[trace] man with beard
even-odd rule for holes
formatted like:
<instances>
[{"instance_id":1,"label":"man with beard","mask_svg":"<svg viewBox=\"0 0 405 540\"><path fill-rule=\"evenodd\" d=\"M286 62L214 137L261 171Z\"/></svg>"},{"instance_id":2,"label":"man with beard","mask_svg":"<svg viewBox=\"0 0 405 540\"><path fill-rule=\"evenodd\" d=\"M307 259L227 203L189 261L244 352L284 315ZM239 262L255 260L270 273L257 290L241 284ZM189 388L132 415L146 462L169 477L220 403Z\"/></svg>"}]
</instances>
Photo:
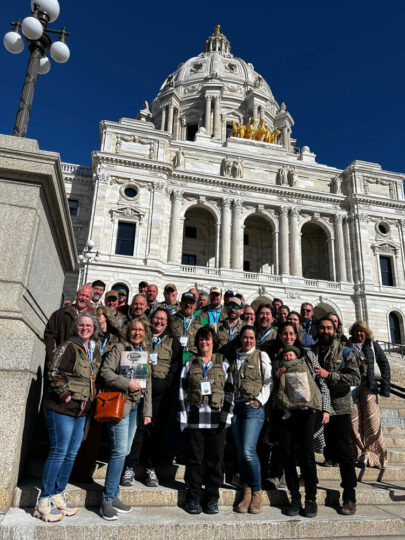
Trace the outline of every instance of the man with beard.
<instances>
[{"instance_id":1,"label":"man with beard","mask_svg":"<svg viewBox=\"0 0 405 540\"><path fill-rule=\"evenodd\" d=\"M277 329L273 327L274 320L272 306L269 304L261 304L258 308L256 314L256 322L257 336L257 348L262 350L266 350L267 346L270 345L277 336Z\"/></svg>"},{"instance_id":2,"label":"man with beard","mask_svg":"<svg viewBox=\"0 0 405 540\"><path fill-rule=\"evenodd\" d=\"M356 511L356 494L355 490L357 483L354 461L350 443L352 402L351 387L360 385L360 375L358 363L352 350L335 339L336 331L333 322L325 317L318 321L318 342L306 353L310 361L318 360L320 367L314 367L316 375L326 380L330 390L332 410L329 423L325 425L325 437L336 452L335 459L339 463L343 492L343 505L341 511L343 515L353 515Z\"/></svg>"},{"instance_id":3,"label":"man with beard","mask_svg":"<svg viewBox=\"0 0 405 540\"><path fill-rule=\"evenodd\" d=\"M172 315L177 312L179 308L179 304L177 300L178 293L176 285L171 283L165 285L163 295L164 293L164 302L157 303L157 307L161 307L165 309Z\"/></svg>"},{"instance_id":4,"label":"man with beard","mask_svg":"<svg viewBox=\"0 0 405 540\"><path fill-rule=\"evenodd\" d=\"M197 354L197 350L194 342L196 333L199 328L208 324L208 320L203 314L196 315L195 311L197 303L196 297L191 292L184 292L181 298L180 310L171 317L171 321L174 335L179 338L180 342L183 347L183 365L192 354Z\"/></svg>"},{"instance_id":5,"label":"man with beard","mask_svg":"<svg viewBox=\"0 0 405 540\"><path fill-rule=\"evenodd\" d=\"M222 290L218 287L215 286L210 288L209 302L208 306L201 309L201 315L207 318L210 325L220 321L221 320L226 318L221 302L222 302Z\"/></svg>"},{"instance_id":6,"label":"man with beard","mask_svg":"<svg viewBox=\"0 0 405 540\"><path fill-rule=\"evenodd\" d=\"M93 296L90 305L91 308L94 312L96 308L101 306L103 305L101 301L101 299L104 293L106 286L104 282L100 280L96 280L91 284L93 291Z\"/></svg>"},{"instance_id":7,"label":"man with beard","mask_svg":"<svg viewBox=\"0 0 405 540\"><path fill-rule=\"evenodd\" d=\"M92 311L90 305L93 295L93 289L91 285L85 285L77 291L75 302L57 310L51 315L45 328L44 335L44 340L46 348L46 362L50 361L53 350L62 343L74 335L75 329L75 322L77 314L83 311Z\"/></svg>"},{"instance_id":8,"label":"man with beard","mask_svg":"<svg viewBox=\"0 0 405 540\"><path fill-rule=\"evenodd\" d=\"M240 299L236 297L231 297L227 302L225 306L227 314L227 318L214 324L213 327L217 334L220 348L232 341L237 337L244 323L241 319L242 309L242 303Z\"/></svg>"}]
</instances>

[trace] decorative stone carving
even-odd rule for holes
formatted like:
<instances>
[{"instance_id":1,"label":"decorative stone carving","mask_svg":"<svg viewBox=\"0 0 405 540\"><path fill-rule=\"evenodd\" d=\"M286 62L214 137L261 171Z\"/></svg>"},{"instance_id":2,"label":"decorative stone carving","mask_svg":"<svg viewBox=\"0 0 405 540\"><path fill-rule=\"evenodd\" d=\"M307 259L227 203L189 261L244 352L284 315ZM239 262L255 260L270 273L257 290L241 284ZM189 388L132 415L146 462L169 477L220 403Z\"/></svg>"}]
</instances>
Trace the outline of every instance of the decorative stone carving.
<instances>
[{"instance_id":1,"label":"decorative stone carving","mask_svg":"<svg viewBox=\"0 0 405 540\"><path fill-rule=\"evenodd\" d=\"M237 71L237 65L235 63L231 62L230 62L226 64L225 65L225 70L231 73L236 73Z\"/></svg>"},{"instance_id":2,"label":"decorative stone carving","mask_svg":"<svg viewBox=\"0 0 405 540\"><path fill-rule=\"evenodd\" d=\"M197 73L201 72L203 67L203 63L201 62L197 62L193 64L190 70L191 73Z\"/></svg>"},{"instance_id":3,"label":"decorative stone carving","mask_svg":"<svg viewBox=\"0 0 405 540\"><path fill-rule=\"evenodd\" d=\"M236 162L235 160L232 165L232 176L235 178L243 178L243 160L240 158L238 158Z\"/></svg>"},{"instance_id":4,"label":"decorative stone carving","mask_svg":"<svg viewBox=\"0 0 405 540\"><path fill-rule=\"evenodd\" d=\"M237 178L243 178L244 171L243 166L243 161L240 157L236 160L230 160L227 155L222 162L221 169L221 173L223 176Z\"/></svg>"},{"instance_id":5,"label":"decorative stone carving","mask_svg":"<svg viewBox=\"0 0 405 540\"><path fill-rule=\"evenodd\" d=\"M151 159L156 159L157 155L158 141L142 138L135 135L132 136L128 135L119 135L117 136L115 152L119 154L123 150L129 153L133 153L138 154L149 157ZM132 145L123 148L123 143L129 143Z\"/></svg>"},{"instance_id":6,"label":"decorative stone carving","mask_svg":"<svg viewBox=\"0 0 405 540\"><path fill-rule=\"evenodd\" d=\"M144 104L144 108L141 110L139 112L136 118L137 119L146 122L150 122L152 119L152 114L149 108L149 106L148 101L145 101Z\"/></svg>"},{"instance_id":7,"label":"decorative stone carving","mask_svg":"<svg viewBox=\"0 0 405 540\"><path fill-rule=\"evenodd\" d=\"M112 176L111 178L110 176L110 185L120 185L124 184L128 182L128 180L127 178L123 178L117 177Z\"/></svg>"},{"instance_id":8,"label":"decorative stone carving","mask_svg":"<svg viewBox=\"0 0 405 540\"><path fill-rule=\"evenodd\" d=\"M287 167L283 167L279 169L278 174L278 181L280 185L288 185L288 171Z\"/></svg>"},{"instance_id":9,"label":"decorative stone carving","mask_svg":"<svg viewBox=\"0 0 405 540\"><path fill-rule=\"evenodd\" d=\"M288 183L290 187L296 187L298 184L298 179L295 167L290 167L287 174L288 178Z\"/></svg>"},{"instance_id":10,"label":"decorative stone carving","mask_svg":"<svg viewBox=\"0 0 405 540\"><path fill-rule=\"evenodd\" d=\"M337 175L333 177L331 181L331 193L337 194L341 194L342 192L342 178L339 176L341 175Z\"/></svg>"},{"instance_id":11,"label":"decorative stone carving","mask_svg":"<svg viewBox=\"0 0 405 540\"><path fill-rule=\"evenodd\" d=\"M184 89L184 94L188 94L195 93L199 92L201 88L201 85L196 84L194 85L189 86Z\"/></svg>"},{"instance_id":12,"label":"decorative stone carving","mask_svg":"<svg viewBox=\"0 0 405 540\"><path fill-rule=\"evenodd\" d=\"M183 150L182 149L178 149L173 159L173 166L176 168L184 168L185 164L185 155Z\"/></svg>"},{"instance_id":13,"label":"decorative stone carving","mask_svg":"<svg viewBox=\"0 0 405 540\"><path fill-rule=\"evenodd\" d=\"M116 218L123 217L138 221L141 224L145 216L145 212L133 207L127 206L121 207L110 209L111 221L115 221Z\"/></svg>"},{"instance_id":14,"label":"decorative stone carving","mask_svg":"<svg viewBox=\"0 0 405 540\"><path fill-rule=\"evenodd\" d=\"M232 159L231 161L227 155L223 160L222 163L221 169L221 174L224 176L229 177L231 176L232 166Z\"/></svg>"}]
</instances>

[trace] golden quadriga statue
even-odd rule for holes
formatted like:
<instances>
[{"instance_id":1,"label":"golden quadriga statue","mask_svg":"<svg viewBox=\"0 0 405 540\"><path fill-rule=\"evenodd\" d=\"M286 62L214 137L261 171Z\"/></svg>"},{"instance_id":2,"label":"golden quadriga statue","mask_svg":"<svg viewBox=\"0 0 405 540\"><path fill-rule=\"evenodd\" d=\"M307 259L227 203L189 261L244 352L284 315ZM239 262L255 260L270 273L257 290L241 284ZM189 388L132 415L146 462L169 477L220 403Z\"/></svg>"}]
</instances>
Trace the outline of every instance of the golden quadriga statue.
<instances>
[{"instance_id":1,"label":"golden quadriga statue","mask_svg":"<svg viewBox=\"0 0 405 540\"><path fill-rule=\"evenodd\" d=\"M250 119L247 125L240 123L239 124L233 119L233 128L231 133L231 137L246 138L273 144L278 136L282 133L276 129L272 133L265 123L264 119Z\"/></svg>"}]
</instances>

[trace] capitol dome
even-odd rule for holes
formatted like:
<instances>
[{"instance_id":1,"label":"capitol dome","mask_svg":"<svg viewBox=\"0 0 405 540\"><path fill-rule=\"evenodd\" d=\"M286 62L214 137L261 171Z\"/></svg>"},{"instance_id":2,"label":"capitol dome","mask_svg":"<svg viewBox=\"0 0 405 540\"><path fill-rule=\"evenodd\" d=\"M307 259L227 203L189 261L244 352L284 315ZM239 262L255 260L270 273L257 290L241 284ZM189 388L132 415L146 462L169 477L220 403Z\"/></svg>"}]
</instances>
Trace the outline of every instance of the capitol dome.
<instances>
[{"instance_id":1,"label":"capitol dome","mask_svg":"<svg viewBox=\"0 0 405 540\"><path fill-rule=\"evenodd\" d=\"M278 127L277 115L286 116L285 107L280 108L273 95L269 86L262 76L255 71L253 65L232 55L229 39L221 32L219 24L213 33L207 39L202 53L180 64L176 71L170 74L163 83L151 107L153 120L156 126L173 134L175 138L192 140L196 132L203 127L209 136L224 140L233 122L248 123L250 118L264 119L267 125L272 128Z\"/></svg>"}]
</instances>

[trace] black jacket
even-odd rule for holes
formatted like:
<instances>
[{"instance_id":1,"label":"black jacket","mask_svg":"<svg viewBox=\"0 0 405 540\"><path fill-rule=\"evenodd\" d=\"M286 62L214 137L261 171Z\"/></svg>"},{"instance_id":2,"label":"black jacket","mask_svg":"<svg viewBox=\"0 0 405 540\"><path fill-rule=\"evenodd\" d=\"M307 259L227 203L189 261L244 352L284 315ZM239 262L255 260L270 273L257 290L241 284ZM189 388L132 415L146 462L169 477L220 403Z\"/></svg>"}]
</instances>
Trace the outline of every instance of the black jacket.
<instances>
[{"instance_id":1,"label":"black jacket","mask_svg":"<svg viewBox=\"0 0 405 540\"><path fill-rule=\"evenodd\" d=\"M376 341L372 342L368 339L366 339L363 346L363 350L367 364L367 370L366 381L368 386L371 391L378 392L377 382L375 376L373 346L375 353L375 360L381 372L381 387L379 391L380 395L388 398L390 394L390 366L385 354Z\"/></svg>"}]
</instances>

